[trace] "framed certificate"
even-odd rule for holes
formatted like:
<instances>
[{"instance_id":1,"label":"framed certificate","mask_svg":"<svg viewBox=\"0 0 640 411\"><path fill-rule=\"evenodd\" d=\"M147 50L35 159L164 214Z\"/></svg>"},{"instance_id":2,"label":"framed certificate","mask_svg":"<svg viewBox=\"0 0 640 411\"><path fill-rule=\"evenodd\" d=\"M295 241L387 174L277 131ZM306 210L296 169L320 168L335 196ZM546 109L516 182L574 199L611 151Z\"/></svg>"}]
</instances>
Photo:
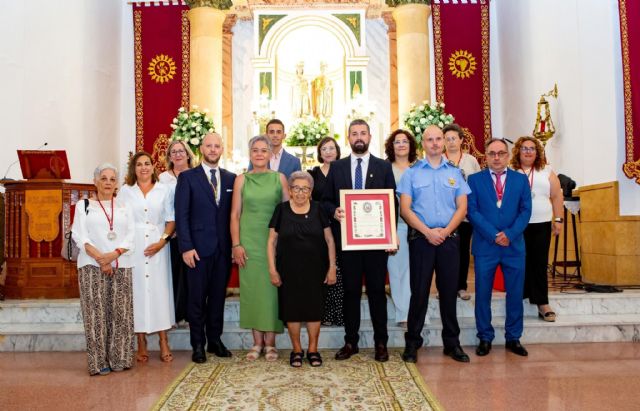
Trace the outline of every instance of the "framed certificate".
<instances>
[{"instance_id":1,"label":"framed certificate","mask_svg":"<svg viewBox=\"0 0 640 411\"><path fill-rule=\"evenodd\" d=\"M394 189L366 189L364 190L340 190L340 207L345 210L345 217L341 225L342 250L380 250L397 249L396 216L395 212Z\"/></svg>"}]
</instances>

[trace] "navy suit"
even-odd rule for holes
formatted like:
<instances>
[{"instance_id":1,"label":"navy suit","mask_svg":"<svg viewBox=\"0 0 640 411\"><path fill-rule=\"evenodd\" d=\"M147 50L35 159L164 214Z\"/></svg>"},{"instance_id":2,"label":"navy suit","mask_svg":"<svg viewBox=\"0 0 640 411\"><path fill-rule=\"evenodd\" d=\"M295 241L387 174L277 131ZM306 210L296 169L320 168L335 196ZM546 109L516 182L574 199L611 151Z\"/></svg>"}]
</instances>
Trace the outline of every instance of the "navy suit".
<instances>
[{"instance_id":1,"label":"navy suit","mask_svg":"<svg viewBox=\"0 0 640 411\"><path fill-rule=\"evenodd\" d=\"M200 259L196 261L195 268L189 268L187 282L188 292L187 317L190 326L191 344L194 348L199 345L204 346L206 341L213 342L219 341L223 327L223 318L226 289L230 274L231 258L230 218L232 191L236 175L219 167L220 182L219 205L215 201L213 189L202 165L179 173L175 197L175 218L178 242L181 253L195 249Z\"/></svg>"},{"instance_id":2,"label":"navy suit","mask_svg":"<svg viewBox=\"0 0 640 411\"><path fill-rule=\"evenodd\" d=\"M388 254L383 250L347 251L341 251L341 238L340 223L334 219L335 210L340 204L340 189L353 189L351 171L351 156L344 158L331 163L322 199L323 208L330 218L332 231L336 244L339 265L341 270L345 292L344 296L345 342L357 346L359 339L360 315L360 302L362 291L362 276L364 275L374 333L374 344L386 344L388 339L385 283ZM390 163L370 155L366 176L364 176L364 189L396 189L395 181Z\"/></svg>"},{"instance_id":3,"label":"navy suit","mask_svg":"<svg viewBox=\"0 0 640 411\"><path fill-rule=\"evenodd\" d=\"M286 178L288 179L291 174L296 171L301 171L301 164L299 159L293 155L289 154L283 147L279 166L277 171L285 175ZM252 170L253 167L251 163L249 163L248 171Z\"/></svg>"},{"instance_id":4,"label":"navy suit","mask_svg":"<svg viewBox=\"0 0 640 411\"><path fill-rule=\"evenodd\" d=\"M523 233L528 224L532 208L530 187L526 175L507 169L504 191L501 207L498 208L495 187L489 168L482 171L469 176L468 183L472 191L468 198L468 209L467 216L473 227L472 253L474 257L475 283L476 291L475 313L478 339L491 342L496 337L491 322L491 294L496 269L499 263L503 270L506 292L506 308L505 341L519 340L523 331L523 306L522 299L524 283L525 257L525 246ZM510 241L508 248L495 243L496 234L503 231Z\"/></svg>"}]
</instances>

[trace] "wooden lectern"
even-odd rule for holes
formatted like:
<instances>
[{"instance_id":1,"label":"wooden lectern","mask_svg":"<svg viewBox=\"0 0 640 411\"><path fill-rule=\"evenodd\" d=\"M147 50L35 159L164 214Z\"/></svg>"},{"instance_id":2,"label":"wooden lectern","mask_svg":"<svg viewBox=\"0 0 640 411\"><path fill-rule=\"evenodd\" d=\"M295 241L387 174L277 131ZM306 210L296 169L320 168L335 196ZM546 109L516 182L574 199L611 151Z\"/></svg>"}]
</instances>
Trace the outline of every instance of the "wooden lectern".
<instances>
[{"instance_id":1,"label":"wooden lectern","mask_svg":"<svg viewBox=\"0 0 640 411\"><path fill-rule=\"evenodd\" d=\"M30 298L74 298L79 296L76 262L65 261L61 256L62 240L65 232L69 230L76 202L89 197L95 190L94 184L79 184L67 183L62 179L38 178L49 174L40 170L27 170L23 169L23 175L29 179L20 181L8 180L0 181L5 188L5 233L4 238L7 273L4 289L5 298L25 299ZM54 176L68 178L68 164L61 165L57 160L52 162ZM66 167L66 173L57 173L61 167ZM43 154L49 153L53 155L57 152L41 152Z\"/></svg>"}]
</instances>

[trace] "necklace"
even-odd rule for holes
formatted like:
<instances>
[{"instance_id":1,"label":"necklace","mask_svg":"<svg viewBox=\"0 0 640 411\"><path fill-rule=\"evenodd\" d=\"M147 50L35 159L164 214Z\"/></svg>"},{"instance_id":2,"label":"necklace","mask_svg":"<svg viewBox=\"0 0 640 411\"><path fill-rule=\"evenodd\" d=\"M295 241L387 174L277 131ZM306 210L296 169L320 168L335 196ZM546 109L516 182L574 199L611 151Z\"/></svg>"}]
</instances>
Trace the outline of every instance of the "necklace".
<instances>
[{"instance_id":1,"label":"necklace","mask_svg":"<svg viewBox=\"0 0 640 411\"><path fill-rule=\"evenodd\" d=\"M114 223L114 214L113 197L111 197L111 217L108 215L106 210L102 204L102 203L98 198L98 202L105 215L106 218L109 224L109 232L107 235L107 239L111 240L109 241L113 241L118 237L113 229Z\"/></svg>"}]
</instances>

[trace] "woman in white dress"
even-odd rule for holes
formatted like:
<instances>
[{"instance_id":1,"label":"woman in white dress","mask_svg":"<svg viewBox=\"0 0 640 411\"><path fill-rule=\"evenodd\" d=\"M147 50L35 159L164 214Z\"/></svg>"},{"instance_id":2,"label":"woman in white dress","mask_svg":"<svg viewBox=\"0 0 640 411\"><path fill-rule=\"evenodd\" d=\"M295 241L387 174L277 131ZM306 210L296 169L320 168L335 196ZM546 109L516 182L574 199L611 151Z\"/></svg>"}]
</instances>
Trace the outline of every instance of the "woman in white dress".
<instances>
[{"instance_id":1,"label":"woman in white dress","mask_svg":"<svg viewBox=\"0 0 640 411\"><path fill-rule=\"evenodd\" d=\"M462 144L464 140L464 132L458 124L453 123L444 127L443 132L445 140L446 149L445 156L448 161L460 169L465 180L466 181L471 174L481 171L481 167L475 157L462 151ZM470 258L470 246L473 228L469 221L465 218L458 228L460 240L460 261L458 281L458 297L464 300L469 300L471 297L467 290L467 281Z\"/></svg>"},{"instance_id":2,"label":"woman in white dress","mask_svg":"<svg viewBox=\"0 0 640 411\"><path fill-rule=\"evenodd\" d=\"M170 249L172 276L173 293L175 308L175 319L178 326L186 326L187 292L187 267L182 258L182 253L179 251L177 238L175 234L170 238ZM193 167L196 160L191 150L185 142L174 140L169 144L166 154L167 171L162 172L159 176L159 181L164 184L171 186L174 193L179 174L184 171Z\"/></svg>"},{"instance_id":3,"label":"woman in white dress","mask_svg":"<svg viewBox=\"0 0 640 411\"><path fill-rule=\"evenodd\" d=\"M128 172L123 186L118 195L119 200L129 205L133 211L135 223L135 241L133 279L134 329L137 334L138 345L137 359L140 363L148 361L146 334L159 332L160 356L162 361L169 362L174 360L169 347L166 331L171 328L175 320L169 248L165 247L175 228L173 204L174 193L170 185L159 183L150 154L138 151L131 159L128 166Z\"/></svg>"},{"instance_id":4,"label":"woman in white dress","mask_svg":"<svg viewBox=\"0 0 640 411\"><path fill-rule=\"evenodd\" d=\"M395 309L395 319L398 325L406 327L410 298L411 297L409 267L409 247L407 241L408 226L400 216L397 226L397 236L400 244L398 252L389 256L387 264L388 268L391 293ZM397 185L406 169L410 167L417 159L417 142L411 133L405 130L399 129L392 133L385 142L385 152L387 160L391 162L395 181Z\"/></svg>"}]
</instances>

